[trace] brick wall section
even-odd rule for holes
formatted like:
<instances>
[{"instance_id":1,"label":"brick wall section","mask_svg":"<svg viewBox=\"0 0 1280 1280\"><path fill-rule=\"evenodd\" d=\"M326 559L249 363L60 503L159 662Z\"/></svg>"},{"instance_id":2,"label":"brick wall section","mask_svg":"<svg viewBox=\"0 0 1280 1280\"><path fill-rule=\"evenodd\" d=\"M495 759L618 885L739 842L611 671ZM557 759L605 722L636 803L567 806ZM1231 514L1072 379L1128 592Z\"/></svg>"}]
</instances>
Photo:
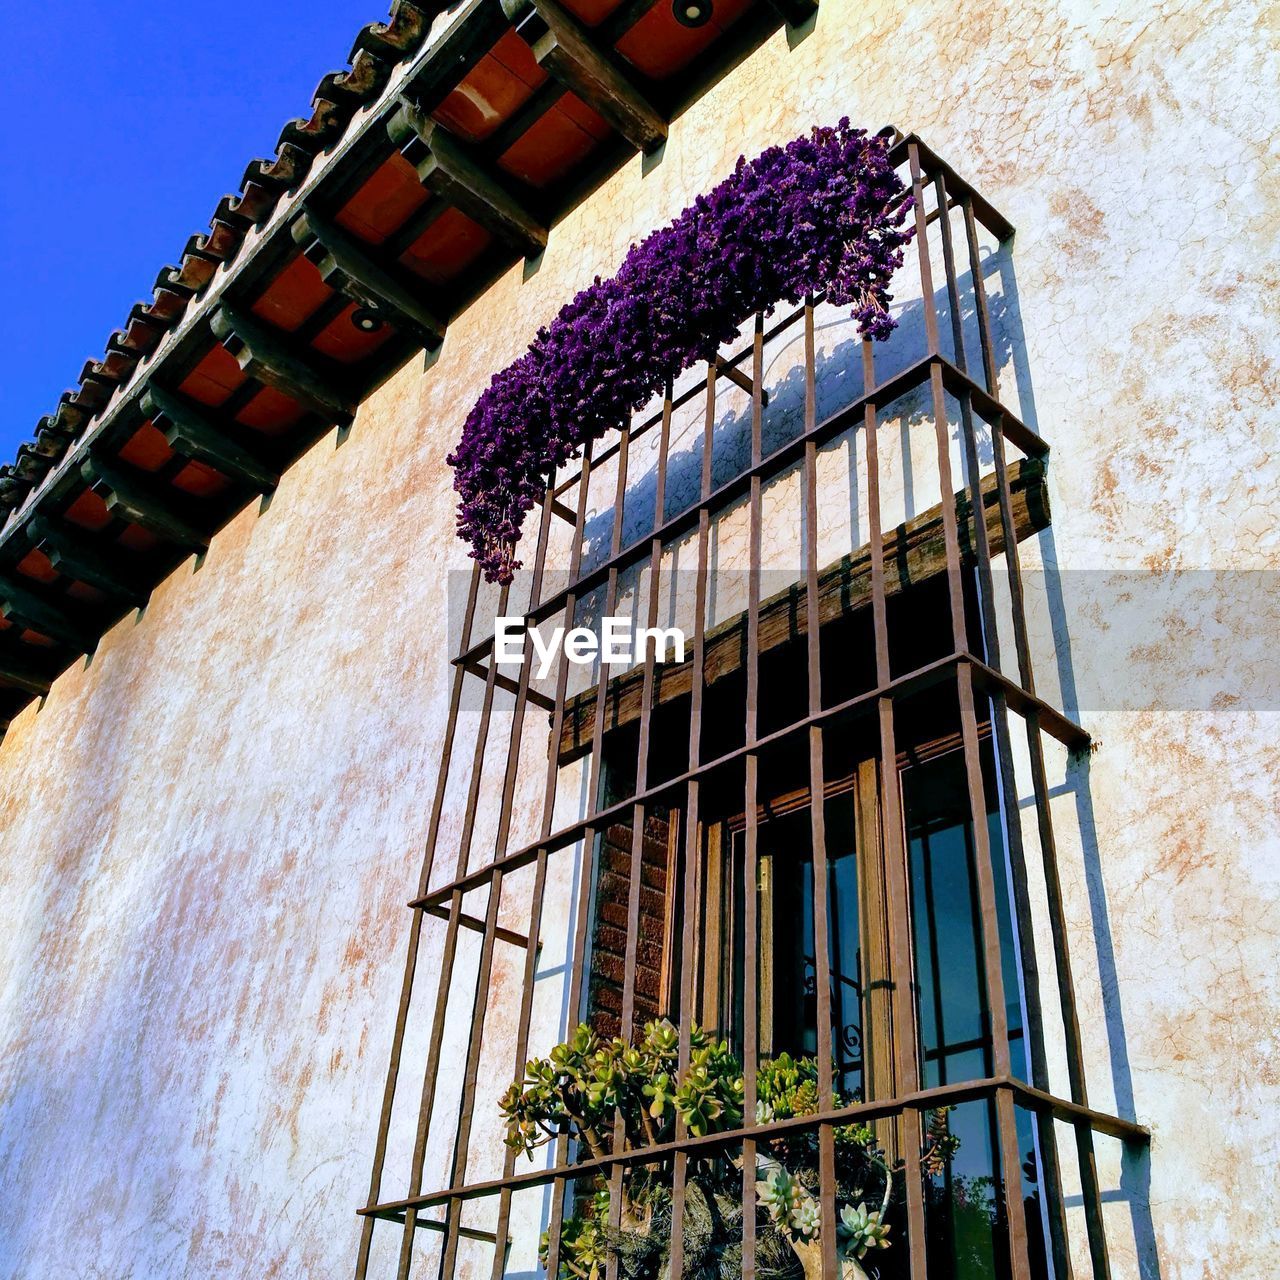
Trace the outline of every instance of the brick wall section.
<instances>
[{"instance_id":1,"label":"brick wall section","mask_svg":"<svg viewBox=\"0 0 1280 1280\"><path fill-rule=\"evenodd\" d=\"M588 1020L601 1035L619 1035L623 1000L628 906L631 883L631 855L632 833L630 826L614 825L605 832L600 855L590 957ZM666 815L647 815L643 837L634 1026L639 1033L646 1022L668 1011L661 1008L669 825Z\"/></svg>"}]
</instances>

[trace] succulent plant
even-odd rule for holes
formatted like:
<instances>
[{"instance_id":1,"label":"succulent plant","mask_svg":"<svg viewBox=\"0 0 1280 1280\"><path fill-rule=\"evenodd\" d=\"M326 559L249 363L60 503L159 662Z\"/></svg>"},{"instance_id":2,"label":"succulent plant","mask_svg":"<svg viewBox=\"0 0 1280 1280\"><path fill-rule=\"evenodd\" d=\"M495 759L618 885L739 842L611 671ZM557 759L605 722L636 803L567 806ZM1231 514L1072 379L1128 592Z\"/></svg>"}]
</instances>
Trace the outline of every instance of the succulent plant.
<instances>
[{"instance_id":1,"label":"succulent plant","mask_svg":"<svg viewBox=\"0 0 1280 1280\"><path fill-rule=\"evenodd\" d=\"M650 1116L655 1119L661 1119L674 1107L674 1084L671 1074L663 1070L642 1086L642 1092L650 1101L648 1108Z\"/></svg>"},{"instance_id":2,"label":"succulent plant","mask_svg":"<svg viewBox=\"0 0 1280 1280\"><path fill-rule=\"evenodd\" d=\"M776 1166L769 1176L757 1183L757 1196L759 1205L766 1211L773 1222L781 1227L787 1225L793 1213L803 1201L805 1192L798 1180L782 1166Z\"/></svg>"},{"instance_id":3,"label":"succulent plant","mask_svg":"<svg viewBox=\"0 0 1280 1280\"><path fill-rule=\"evenodd\" d=\"M680 1071L680 1032L668 1020L649 1023L636 1043L601 1038L584 1023L545 1057L531 1060L499 1103L507 1122L507 1145L529 1154L562 1133L577 1139L596 1157L607 1155L615 1121L621 1117L628 1147L670 1142L681 1122L692 1137L731 1130L743 1121L744 1083L741 1065L727 1044L695 1026L688 1029L688 1067ZM623 1179L622 1202L612 1215L609 1185L601 1178L580 1196L562 1228L558 1280L602 1280L610 1257L618 1255L621 1280L659 1280L664 1277L672 1227L670 1159L632 1167ZM760 1140L757 1149L757 1276L762 1280L789 1277L822 1237L817 1129L793 1123ZM834 1125L837 1247L850 1269L870 1251L890 1248L887 1214L898 1168L889 1163L869 1125ZM683 1230L687 1274L730 1279L741 1261L742 1171L740 1158L721 1151L690 1156ZM816 1059L783 1055L758 1063L756 1123L801 1119L819 1114L819 1071ZM929 1112L921 1163L928 1171L944 1167L959 1144L949 1130L945 1108ZM833 1089L832 1104L838 1109L852 1102ZM865 1197L880 1196L880 1208L869 1212Z\"/></svg>"},{"instance_id":4,"label":"succulent plant","mask_svg":"<svg viewBox=\"0 0 1280 1280\"><path fill-rule=\"evenodd\" d=\"M862 1258L872 1248L889 1248L888 1234L891 1227L883 1223L883 1212L868 1212L865 1202L860 1202L856 1208L846 1204L842 1207L837 1228L838 1237L842 1251L858 1259Z\"/></svg>"},{"instance_id":5,"label":"succulent plant","mask_svg":"<svg viewBox=\"0 0 1280 1280\"><path fill-rule=\"evenodd\" d=\"M793 1233L802 1240L808 1241L817 1239L820 1235L821 1225L820 1205L815 1201L809 1198L799 1205L790 1216L788 1225Z\"/></svg>"}]
</instances>

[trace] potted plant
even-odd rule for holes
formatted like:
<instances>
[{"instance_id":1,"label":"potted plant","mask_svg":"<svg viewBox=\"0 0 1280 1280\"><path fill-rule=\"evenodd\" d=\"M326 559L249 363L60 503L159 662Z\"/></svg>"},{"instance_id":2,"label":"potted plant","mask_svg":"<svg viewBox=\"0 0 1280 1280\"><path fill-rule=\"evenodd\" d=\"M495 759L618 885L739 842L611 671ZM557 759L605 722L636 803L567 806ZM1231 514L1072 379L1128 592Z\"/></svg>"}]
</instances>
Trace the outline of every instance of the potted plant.
<instances>
[{"instance_id":1,"label":"potted plant","mask_svg":"<svg viewBox=\"0 0 1280 1280\"><path fill-rule=\"evenodd\" d=\"M648 1023L638 1044L602 1038L584 1023L546 1057L532 1060L499 1103L507 1122L507 1145L528 1155L564 1132L597 1159L611 1153L615 1123L620 1123L627 1147L648 1147L673 1140L679 1123L694 1137L734 1129L743 1123L743 1069L724 1041L691 1027L689 1067L679 1071L679 1031L669 1020ZM607 1182L598 1178L562 1225L558 1278L602 1279L610 1253L616 1253L624 1280L668 1280L672 1218L671 1161L661 1160L628 1169L615 1216ZM816 1129L790 1128L760 1142L756 1154L756 1271L761 1280L820 1280L823 1224L818 1192L818 1137ZM836 1182L836 1251L843 1280L865 1280L873 1254L890 1247L888 1214L900 1165L891 1164L868 1125L846 1124L834 1127ZM684 1274L708 1278L741 1276L742 1157L697 1153L689 1155L682 1232ZM815 1058L784 1055L761 1062L757 1075L757 1123L818 1114L818 1072ZM956 1148L943 1109L930 1114L924 1164L938 1169ZM852 1101L837 1094L833 1104L841 1108Z\"/></svg>"}]
</instances>

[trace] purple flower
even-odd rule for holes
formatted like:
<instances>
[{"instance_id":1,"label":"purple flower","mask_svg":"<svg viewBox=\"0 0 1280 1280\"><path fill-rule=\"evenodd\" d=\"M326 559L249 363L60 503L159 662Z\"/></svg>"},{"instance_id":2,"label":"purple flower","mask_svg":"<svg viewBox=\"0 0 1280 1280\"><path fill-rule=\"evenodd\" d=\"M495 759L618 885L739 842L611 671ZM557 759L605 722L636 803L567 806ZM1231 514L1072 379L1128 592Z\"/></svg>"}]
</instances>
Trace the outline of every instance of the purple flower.
<instances>
[{"instance_id":1,"label":"purple flower","mask_svg":"<svg viewBox=\"0 0 1280 1280\"><path fill-rule=\"evenodd\" d=\"M739 327L754 314L822 292L836 306L849 306L864 336L881 340L893 331L888 284L913 233L905 221L912 204L888 159L889 143L841 121L835 128L816 128L783 147L771 147L749 162L740 157L731 176L697 199L672 222L631 247L613 278L595 281L563 307L554 321L538 331L525 354L495 376L466 418L461 441L449 457L459 498L458 529L489 581L509 582L520 563L514 556L526 515L543 496L554 472L590 442L620 427L674 377L738 336Z\"/></svg>"}]
</instances>

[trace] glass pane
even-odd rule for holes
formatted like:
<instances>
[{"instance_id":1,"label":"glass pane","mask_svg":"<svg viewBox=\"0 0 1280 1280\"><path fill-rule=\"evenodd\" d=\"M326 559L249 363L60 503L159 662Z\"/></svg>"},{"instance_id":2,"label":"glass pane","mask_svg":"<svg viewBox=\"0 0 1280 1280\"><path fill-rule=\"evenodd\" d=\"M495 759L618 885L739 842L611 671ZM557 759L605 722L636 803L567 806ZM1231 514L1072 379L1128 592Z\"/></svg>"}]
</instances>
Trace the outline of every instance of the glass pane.
<instances>
[{"instance_id":1,"label":"glass pane","mask_svg":"<svg viewBox=\"0 0 1280 1280\"><path fill-rule=\"evenodd\" d=\"M995 1103L987 1099L927 1113L923 1155L928 1273L960 1280L1002 1280L1010 1274L1008 1232L1003 1176L998 1156L998 1136ZM1019 1150L1025 1153L1023 1168L1014 1172L1014 1193L1023 1197L1031 1274L1036 1280L1047 1276L1040 1202L1034 1180L1035 1154L1031 1117L1018 1110L1016 1124Z\"/></svg>"},{"instance_id":2,"label":"glass pane","mask_svg":"<svg viewBox=\"0 0 1280 1280\"><path fill-rule=\"evenodd\" d=\"M902 773L908 839L922 1081L925 1087L982 1078L992 1073L992 1046L982 967L981 916L976 875L976 855L963 751L953 751L910 767ZM992 861L1011 1052L1015 1073L1025 1076L1019 979L1009 907L1005 855L999 812L992 804L986 823ZM986 796L994 796L990 747L982 744Z\"/></svg>"},{"instance_id":3,"label":"glass pane","mask_svg":"<svg viewBox=\"0 0 1280 1280\"><path fill-rule=\"evenodd\" d=\"M814 882L811 808L806 804L791 811L763 819L758 826L758 916L761 937L754 953L758 971L760 1056L765 1060L785 1053L795 1057L811 1057L817 1053L817 969L814 942ZM829 958L833 1052L836 1066L835 1089L850 1099L861 1094L863 1084L862 997L858 875L852 793L844 793L826 801L829 915ZM708 872L708 892L718 895L710 910L721 922L723 938L716 1005L710 1016L740 1050L742 1039L741 975L744 971L742 872L745 855L745 831L732 834L733 860L721 875Z\"/></svg>"}]
</instances>

